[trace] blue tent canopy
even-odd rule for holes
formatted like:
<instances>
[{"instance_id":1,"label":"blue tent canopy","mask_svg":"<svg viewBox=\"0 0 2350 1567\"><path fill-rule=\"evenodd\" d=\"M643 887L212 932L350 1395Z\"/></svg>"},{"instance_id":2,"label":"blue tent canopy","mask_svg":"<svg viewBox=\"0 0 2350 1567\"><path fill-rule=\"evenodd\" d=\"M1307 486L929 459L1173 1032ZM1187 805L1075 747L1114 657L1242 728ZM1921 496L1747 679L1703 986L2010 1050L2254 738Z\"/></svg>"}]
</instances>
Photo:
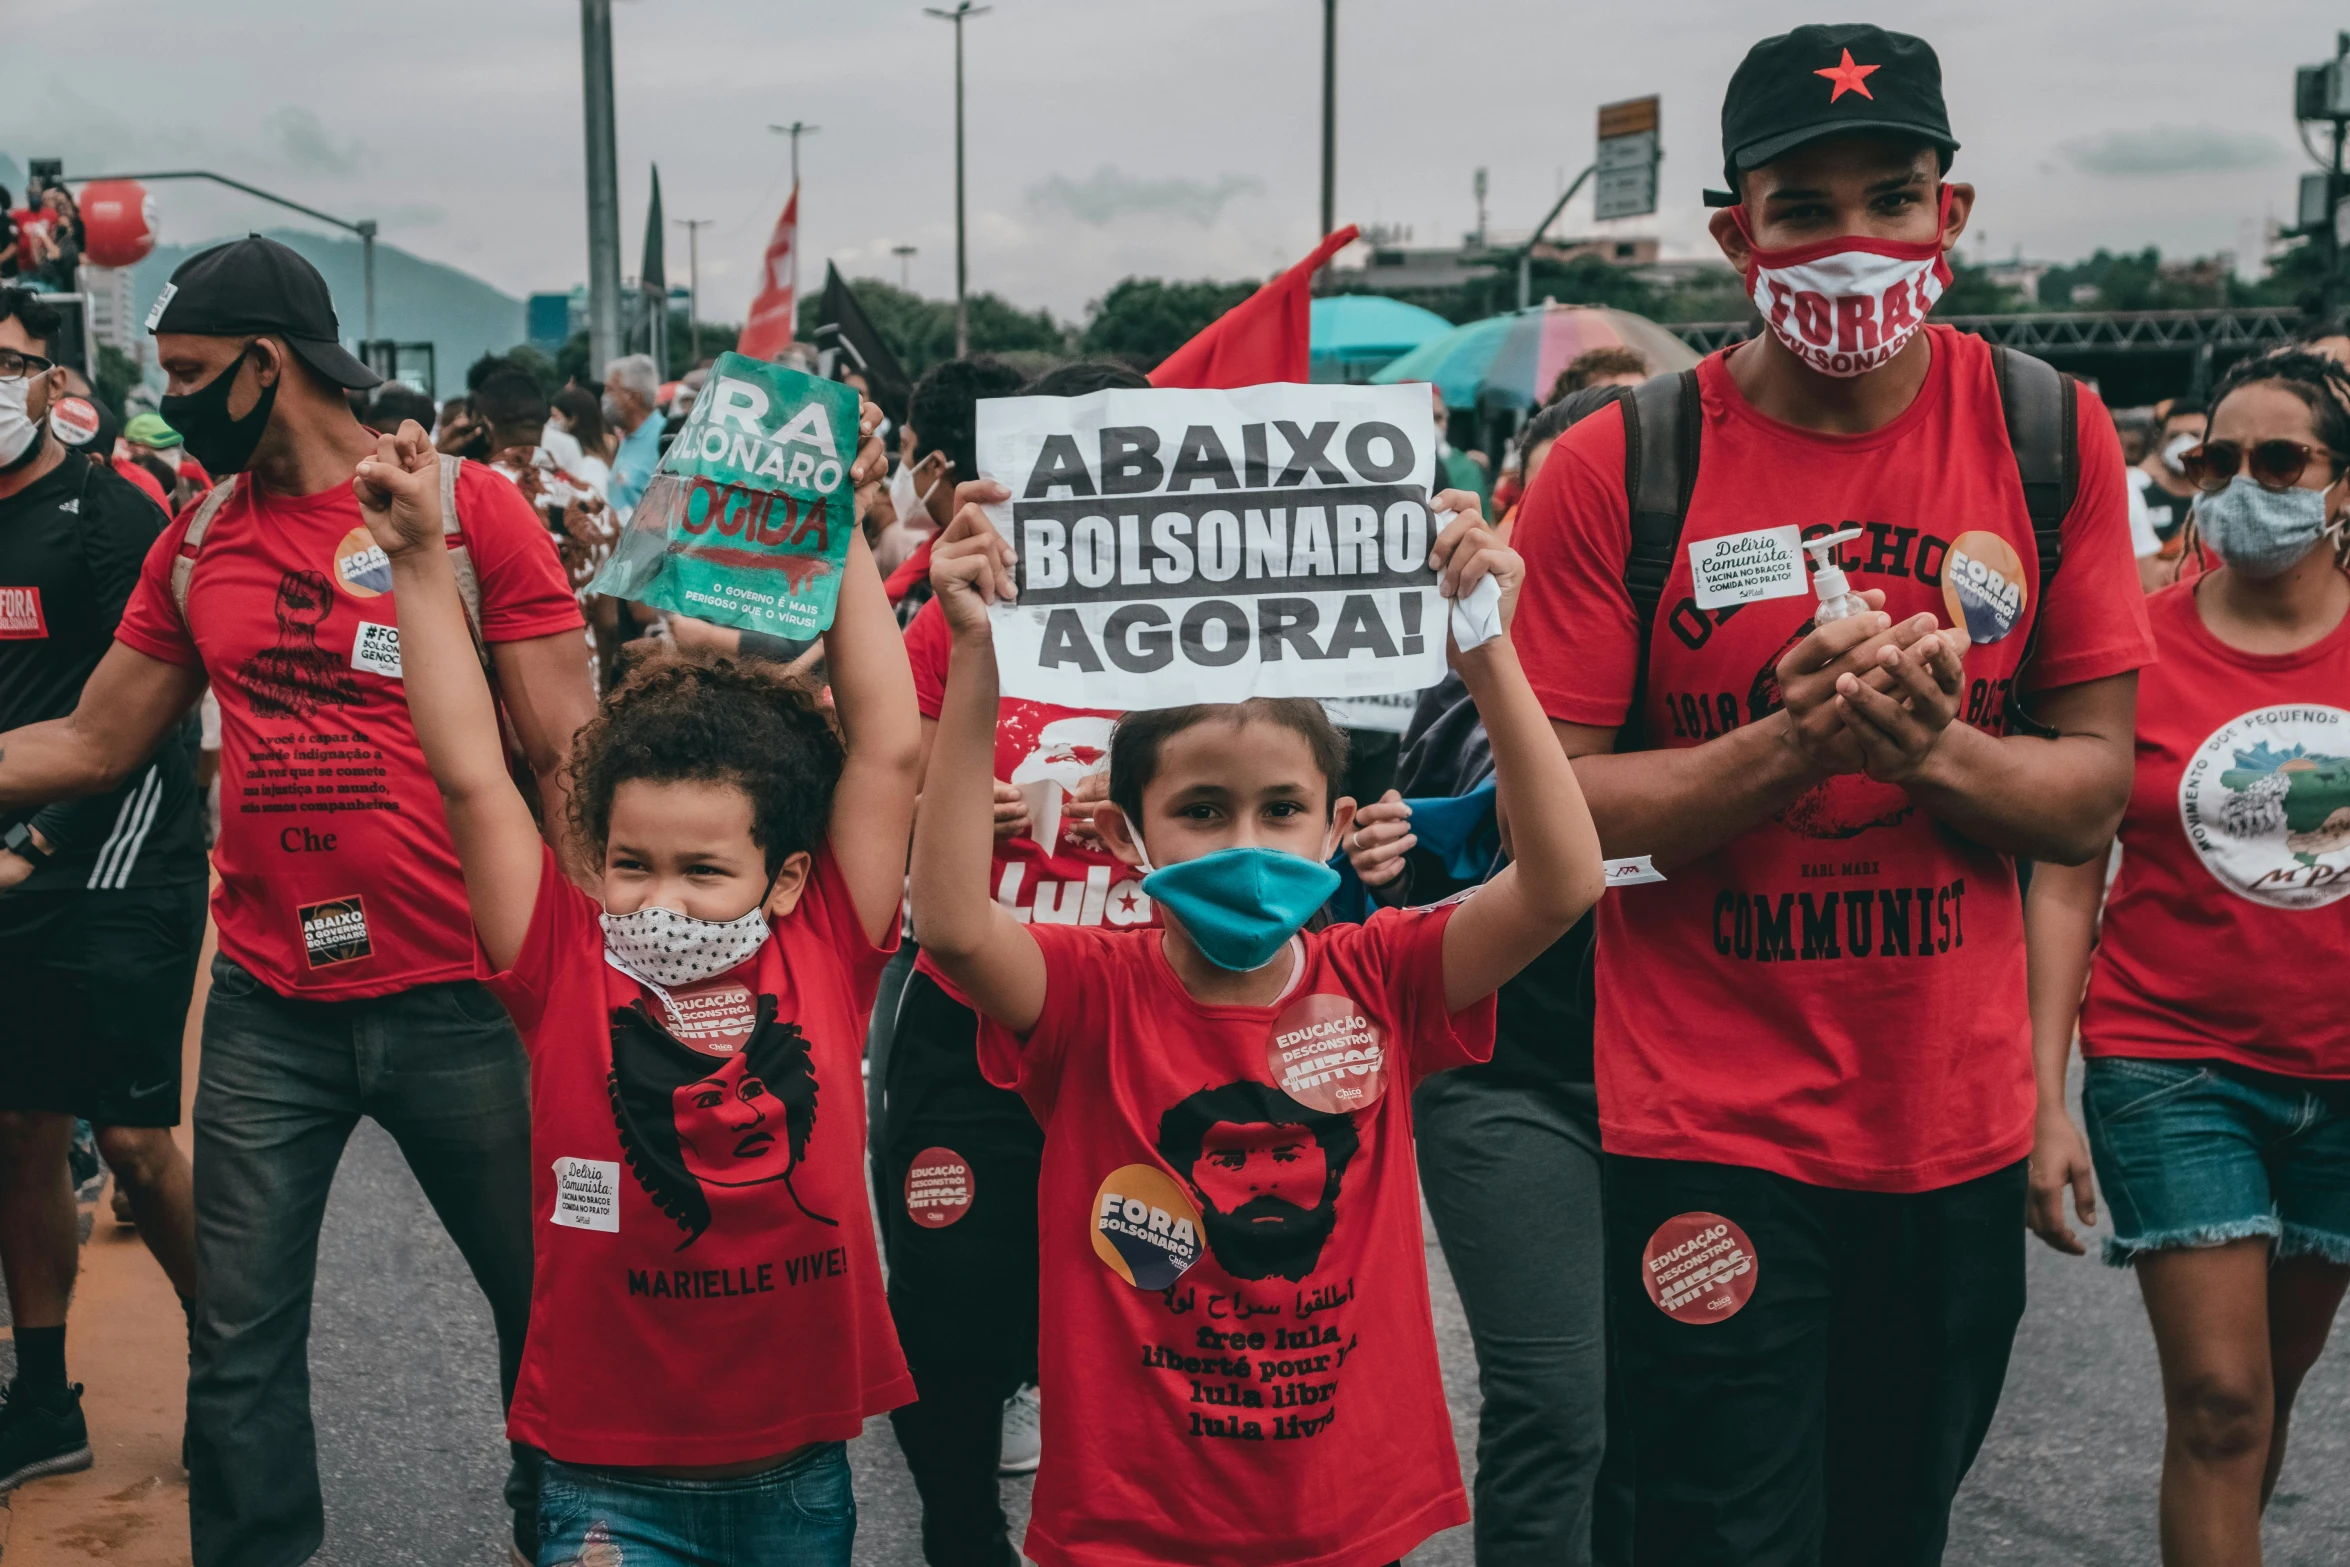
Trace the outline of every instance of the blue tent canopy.
<instances>
[{"instance_id":1,"label":"blue tent canopy","mask_svg":"<svg viewBox=\"0 0 2350 1567\"><path fill-rule=\"evenodd\" d=\"M1312 378L1317 381L1359 381L1395 358L1453 330L1450 322L1433 312L1406 302L1378 295L1333 295L1313 299L1310 308L1310 361Z\"/></svg>"}]
</instances>

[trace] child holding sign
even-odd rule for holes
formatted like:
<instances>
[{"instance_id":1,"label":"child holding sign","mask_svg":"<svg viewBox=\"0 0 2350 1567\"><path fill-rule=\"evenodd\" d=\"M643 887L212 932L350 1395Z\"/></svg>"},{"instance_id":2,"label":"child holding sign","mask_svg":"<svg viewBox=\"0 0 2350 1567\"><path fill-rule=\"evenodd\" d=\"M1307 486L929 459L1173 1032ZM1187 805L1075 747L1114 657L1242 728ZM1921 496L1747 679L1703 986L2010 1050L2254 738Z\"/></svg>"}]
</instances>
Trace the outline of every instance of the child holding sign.
<instances>
[{"instance_id":1,"label":"child holding sign","mask_svg":"<svg viewBox=\"0 0 2350 1567\"><path fill-rule=\"evenodd\" d=\"M1486 720L1517 861L1463 901L1300 933L1339 880L1324 863L1347 836L1355 804L1334 797L1345 744L1311 698L1284 698L1133 712L1111 738L1109 794L1095 824L1121 859L1144 869L1163 930L1020 922L989 897L989 773L998 688L989 606L1013 596L1012 550L977 507L965 507L933 551L932 582L955 639L914 854L914 922L927 953L984 1017L980 1059L993 1078L1019 1090L1046 1131L1040 1195L1044 1455L1025 1552L1044 1567L1212 1561L1244 1567L1377 1567L1467 1517L1433 1341L1412 1149L1409 1090L1419 1077L1490 1053L1493 990L1563 933L1603 890L1598 841L1576 783L1503 632L1452 656ZM1448 491L1431 508L1456 513L1432 551L1447 598L1495 578L1505 626L1522 565L1482 524L1474 496Z\"/></svg>"},{"instance_id":2,"label":"child holding sign","mask_svg":"<svg viewBox=\"0 0 2350 1567\"><path fill-rule=\"evenodd\" d=\"M367 527L390 558L414 726L444 801L471 902L481 974L513 1013L530 1055L536 1272L529 1335L509 1420L510 1437L549 1453L541 1495L540 1563L610 1559L662 1567L848 1565L856 1516L843 1444L866 1419L914 1396L885 1306L862 1172L865 1121L859 1059L879 971L892 949L919 764L919 732L908 664L864 541L854 537L825 645L835 711L775 670L677 655L646 660L613 692L574 744L570 825L601 878L601 905L570 884L507 775L497 716L469 638L439 515L437 457L413 422L358 470ZM860 486L881 476L879 442L867 441L855 467Z\"/></svg>"}]
</instances>

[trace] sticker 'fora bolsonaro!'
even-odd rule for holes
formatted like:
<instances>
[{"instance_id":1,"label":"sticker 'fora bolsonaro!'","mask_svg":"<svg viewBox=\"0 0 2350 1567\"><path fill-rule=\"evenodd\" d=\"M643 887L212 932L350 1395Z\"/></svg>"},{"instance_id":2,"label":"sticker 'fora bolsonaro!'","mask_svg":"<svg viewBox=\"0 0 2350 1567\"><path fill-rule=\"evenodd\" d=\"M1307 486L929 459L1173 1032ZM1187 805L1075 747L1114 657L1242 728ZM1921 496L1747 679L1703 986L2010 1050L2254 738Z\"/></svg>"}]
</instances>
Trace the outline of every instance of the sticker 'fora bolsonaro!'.
<instances>
[{"instance_id":1,"label":"sticker 'fora bolsonaro!'","mask_svg":"<svg viewBox=\"0 0 2350 1567\"><path fill-rule=\"evenodd\" d=\"M1096 1193L1093 1210L1093 1246L1100 1259L1123 1280L1141 1289L1165 1289L1198 1261L1201 1252L1200 1213L1185 1191L1163 1171L1148 1164L1122 1166L1105 1179Z\"/></svg>"},{"instance_id":2,"label":"sticker 'fora bolsonaro!'","mask_svg":"<svg viewBox=\"0 0 2350 1567\"><path fill-rule=\"evenodd\" d=\"M1951 543L1943 572L1944 601L1951 625L1964 627L1971 641L1978 644L1997 642L2011 633L2022 620L2029 597L2023 564L2014 547L2001 535L1980 530L1962 533Z\"/></svg>"}]
</instances>

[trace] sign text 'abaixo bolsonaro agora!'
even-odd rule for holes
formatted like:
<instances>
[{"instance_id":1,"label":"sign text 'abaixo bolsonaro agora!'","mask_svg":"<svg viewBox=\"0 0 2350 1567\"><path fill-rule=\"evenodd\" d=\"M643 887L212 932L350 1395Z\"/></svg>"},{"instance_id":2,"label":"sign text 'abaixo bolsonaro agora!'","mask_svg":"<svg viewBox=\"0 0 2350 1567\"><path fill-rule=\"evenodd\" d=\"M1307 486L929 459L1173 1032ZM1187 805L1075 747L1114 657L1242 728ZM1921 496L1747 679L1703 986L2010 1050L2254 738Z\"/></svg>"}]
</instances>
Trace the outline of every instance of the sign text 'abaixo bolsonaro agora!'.
<instances>
[{"instance_id":1,"label":"sign text 'abaixo bolsonaro agora!'","mask_svg":"<svg viewBox=\"0 0 2350 1567\"><path fill-rule=\"evenodd\" d=\"M1442 678L1447 614L1426 559L1440 523L1429 510L1437 454L1426 388L1276 384L1234 390L1116 389L1077 398L1024 397L980 402L977 418L979 468L1013 492L989 514L1018 551L1018 601L993 612L1003 692L1073 707L1127 710L1263 696L1364 697L1418 691Z\"/></svg>"}]
</instances>

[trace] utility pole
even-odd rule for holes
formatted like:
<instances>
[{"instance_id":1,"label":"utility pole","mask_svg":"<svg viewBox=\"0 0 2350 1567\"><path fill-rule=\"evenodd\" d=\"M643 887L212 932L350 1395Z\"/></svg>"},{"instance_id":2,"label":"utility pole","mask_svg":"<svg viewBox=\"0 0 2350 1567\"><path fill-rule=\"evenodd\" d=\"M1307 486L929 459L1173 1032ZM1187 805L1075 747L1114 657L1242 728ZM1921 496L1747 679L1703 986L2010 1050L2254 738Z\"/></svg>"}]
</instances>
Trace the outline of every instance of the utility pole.
<instances>
[{"instance_id":1,"label":"utility pole","mask_svg":"<svg viewBox=\"0 0 2350 1567\"><path fill-rule=\"evenodd\" d=\"M1320 234L1327 235L1335 229L1335 37L1338 0L1324 0Z\"/></svg>"},{"instance_id":2,"label":"utility pole","mask_svg":"<svg viewBox=\"0 0 2350 1567\"><path fill-rule=\"evenodd\" d=\"M688 228L689 250L689 329L693 360L698 365L701 358L700 348L698 306L698 228L712 225L714 220L682 218L670 221Z\"/></svg>"},{"instance_id":3,"label":"utility pole","mask_svg":"<svg viewBox=\"0 0 2350 1567\"><path fill-rule=\"evenodd\" d=\"M955 24L955 97L956 277L956 357L966 357L969 351L967 301L967 256L963 23L969 18L987 14L993 6L975 6L971 0L963 0L951 11L925 6L926 14Z\"/></svg>"},{"instance_id":4,"label":"utility pole","mask_svg":"<svg viewBox=\"0 0 2350 1567\"><path fill-rule=\"evenodd\" d=\"M589 341L591 374L600 380L610 360L620 354L620 220L617 182L610 0L581 0L582 51L584 87L589 265Z\"/></svg>"},{"instance_id":5,"label":"utility pole","mask_svg":"<svg viewBox=\"0 0 2350 1567\"><path fill-rule=\"evenodd\" d=\"M797 191L800 181L799 142L802 135L818 133L821 129L819 125L795 120L788 125L771 124L767 127L771 133L788 136L790 140L790 167L793 190Z\"/></svg>"},{"instance_id":6,"label":"utility pole","mask_svg":"<svg viewBox=\"0 0 2350 1567\"><path fill-rule=\"evenodd\" d=\"M911 244L900 244L892 247L891 253L901 260L901 289L910 293L910 261L918 252L918 247Z\"/></svg>"}]
</instances>

